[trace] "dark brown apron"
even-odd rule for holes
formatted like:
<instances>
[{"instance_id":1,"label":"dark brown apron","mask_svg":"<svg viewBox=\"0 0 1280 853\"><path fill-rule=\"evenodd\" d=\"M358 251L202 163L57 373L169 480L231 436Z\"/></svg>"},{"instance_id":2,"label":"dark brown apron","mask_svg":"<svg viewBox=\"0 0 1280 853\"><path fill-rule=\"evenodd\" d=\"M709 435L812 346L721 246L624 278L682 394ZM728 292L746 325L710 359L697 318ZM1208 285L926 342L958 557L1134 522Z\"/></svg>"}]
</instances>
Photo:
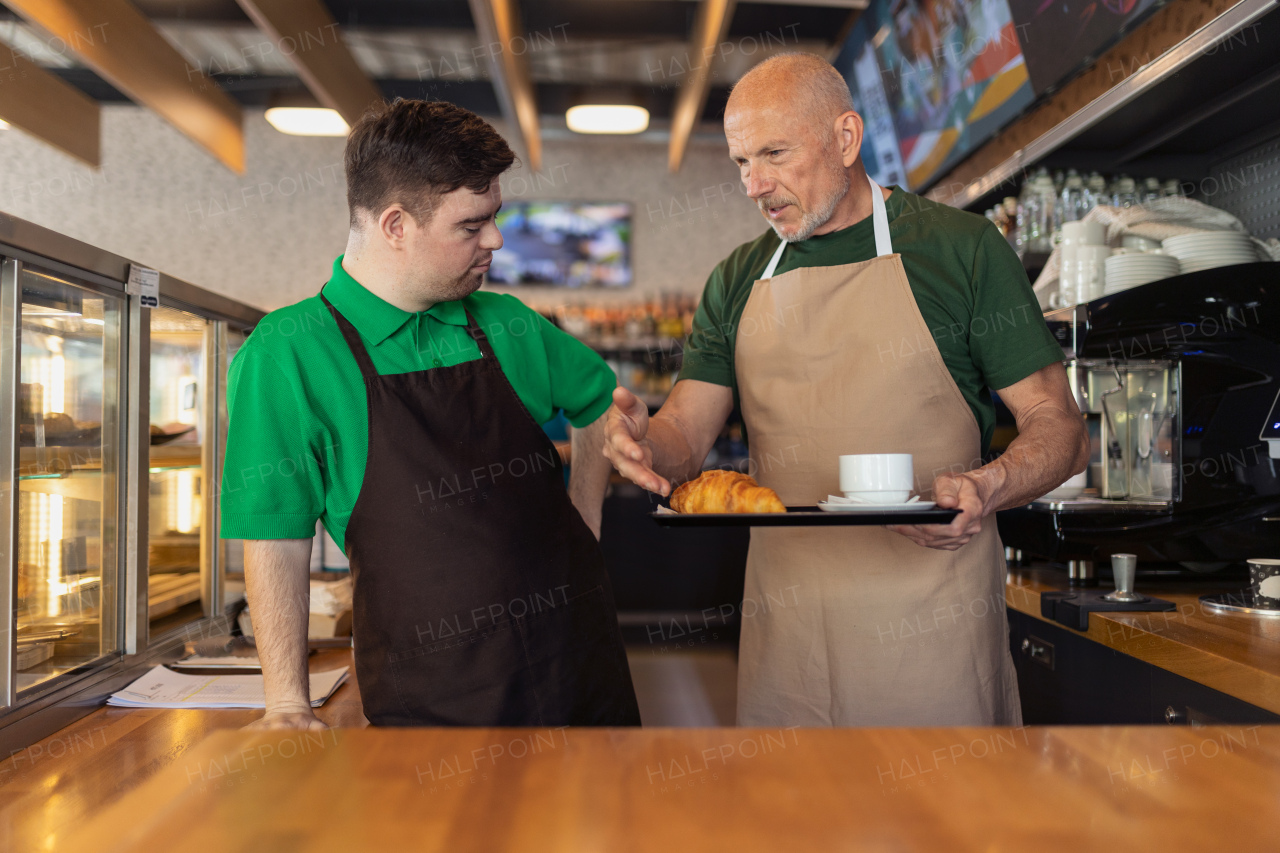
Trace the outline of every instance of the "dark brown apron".
<instances>
[{"instance_id":1,"label":"dark brown apron","mask_svg":"<svg viewBox=\"0 0 1280 853\"><path fill-rule=\"evenodd\" d=\"M480 347L481 359L402 374L379 375L355 327L324 298L360 368L367 392L369 448L364 479L345 534L354 585L353 625L356 669L365 714L374 725L452 725L481 726L640 725L639 713L617 619L613 594L598 543L567 495L559 454L508 382L486 336L468 312L468 332Z\"/></svg>"}]
</instances>

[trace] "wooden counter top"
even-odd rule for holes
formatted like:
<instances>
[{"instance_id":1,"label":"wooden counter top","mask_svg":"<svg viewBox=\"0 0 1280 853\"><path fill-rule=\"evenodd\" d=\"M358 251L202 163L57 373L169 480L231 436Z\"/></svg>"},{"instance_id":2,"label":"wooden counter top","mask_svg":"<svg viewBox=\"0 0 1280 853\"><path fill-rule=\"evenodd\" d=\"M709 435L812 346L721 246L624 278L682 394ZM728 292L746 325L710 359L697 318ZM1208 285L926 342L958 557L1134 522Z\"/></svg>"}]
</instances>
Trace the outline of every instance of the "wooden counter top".
<instances>
[{"instance_id":1,"label":"wooden counter top","mask_svg":"<svg viewBox=\"0 0 1280 853\"><path fill-rule=\"evenodd\" d=\"M1186 727L993 729L372 729L304 734L220 731L82 826L57 849L69 851L498 851L891 851L1273 850L1280 803L1280 726L1194 728Z\"/></svg>"},{"instance_id":2,"label":"wooden counter top","mask_svg":"<svg viewBox=\"0 0 1280 853\"><path fill-rule=\"evenodd\" d=\"M217 729L237 730L260 716L260 710L149 710L103 707L27 749L16 750L0 759L0 851L61 851L64 839L89 817L160 772L185 760L186 753ZM348 679L316 714L327 724L352 729L366 726L353 667ZM325 671L353 665L349 649L322 649L310 658L311 671Z\"/></svg>"},{"instance_id":3,"label":"wooden counter top","mask_svg":"<svg viewBox=\"0 0 1280 853\"><path fill-rule=\"evenodd\" d=\"M1198 599L1201 594L1229 591L1240 584L1157 582L1138 582L1138 592L1172 601L1178 610L1166 612L1091 612L1088 632L1077 632L1101 644L1275 713L1280 713L1280 619L1216 612L1205 608ZM1068 589L1065 574L1047 569L1010 570L1006 591L1007 606L1040 619L1040 592ZM1049 623L1067 630L1073 630L1056 622Z\"/></svg>"},{"instance_id":4,"label":"wooden counter top","mask_svg":"<svg viewBox=\"0 0 1280 853\"><path fill-rule=\"evenodd\" d=\"M247 732L240 728L258 715L253 711L99 709L65 730L0 760L0 851L334 850L630 851L635 850L886 850L963 851L1131 849L1272 850L1280 806L1280 726L1031 727L1014 729L649 729L613 730L367 729L353 678L317 713L337 729L316 733ZM1095 615L1088 637L1261 705L1275 701L1277 625L1200 612L1193 591L1178 586L1176 613ZM1011 574L1008 603L1035 616L1039 592L1062 585L1052 573ZM316 672L351 664L350 650L328 649L311 658Z\"/></svg>"}]
</instances>

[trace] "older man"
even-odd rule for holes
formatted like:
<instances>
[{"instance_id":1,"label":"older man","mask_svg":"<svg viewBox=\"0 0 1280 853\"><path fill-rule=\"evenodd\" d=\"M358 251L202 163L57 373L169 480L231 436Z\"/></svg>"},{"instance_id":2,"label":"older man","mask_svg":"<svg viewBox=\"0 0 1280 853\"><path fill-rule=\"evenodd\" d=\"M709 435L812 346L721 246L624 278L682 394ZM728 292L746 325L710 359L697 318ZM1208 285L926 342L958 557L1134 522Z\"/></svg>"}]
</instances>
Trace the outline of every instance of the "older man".
<instances>
[{"instance_id":1,"label":"older man","mask_svg":"<svg viewBox=\"0 0 1280 853\"><path fill-rule=\"evenodd\" d=\"M617 388L607 422L605 453L624 476L652 491L669 494L671 481L694 477L737 400L745 421L755 477L789 504L807 504L835 490L839 454L911 452L918 491L961 514L948 526L753 529L746 581L746 597L790 604L761 609L743 624L738 689L739 724L753 725L1012 725L1021 719L1003 602L1005 564L992 512L1032 500L1085 468L1088 442L1061 363L1062 351L1046 329L1019 260L987 220L870 181L859 158L863 129L842 76L817 56L787 53L760 63L736 85L725 112L729 154L772 230L733 251L711 274L699 308L679 382L653 418L632 394ZM994 423L993 388L1016 417L1019 435L1002 457L983 466Z\"/></svg>"}]
</instances>

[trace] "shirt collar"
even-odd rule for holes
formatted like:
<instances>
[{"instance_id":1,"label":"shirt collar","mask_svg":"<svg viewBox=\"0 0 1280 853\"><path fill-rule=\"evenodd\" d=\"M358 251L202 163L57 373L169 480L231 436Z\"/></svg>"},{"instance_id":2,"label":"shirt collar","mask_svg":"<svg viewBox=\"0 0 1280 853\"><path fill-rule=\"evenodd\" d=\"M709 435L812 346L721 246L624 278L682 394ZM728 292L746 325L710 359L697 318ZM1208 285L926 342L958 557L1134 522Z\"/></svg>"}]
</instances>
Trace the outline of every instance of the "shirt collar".
<instances>
[{"instance_id":1,"label":"shirt collar","mask_svg":"<svg viewBox=\"0 0 1280 853\"><path fill-rule=\"evenodd\" d=\"M836 231L814 236L802 241L796 242L789 245L786 252L798 251L799 253L824 251L829 243L836 243L856 233L873 233L874 225L872 216L868 216L863 219ZM891 195L886 201L886 216L891 226L900 213L904 200L904 193L898 185L888 185L887 189L891 189Z\"/></svg>"},{"instance_id":2,"label":"shirt collar","mask_svg":"<svg viewBox=\"0 0 1280 853\"><path fill-rule=\"evenodd\" d=\"M343 255L333 261L331 278L323 289L324 296L352 323L363 337L376 347L400 329L411 319L419 316L403 310L387 302L370 291L353 278L342 266ZM466 311L461 301L440 302L422 313L448 325L467 326Z\"/></svg>"}]
</instances>

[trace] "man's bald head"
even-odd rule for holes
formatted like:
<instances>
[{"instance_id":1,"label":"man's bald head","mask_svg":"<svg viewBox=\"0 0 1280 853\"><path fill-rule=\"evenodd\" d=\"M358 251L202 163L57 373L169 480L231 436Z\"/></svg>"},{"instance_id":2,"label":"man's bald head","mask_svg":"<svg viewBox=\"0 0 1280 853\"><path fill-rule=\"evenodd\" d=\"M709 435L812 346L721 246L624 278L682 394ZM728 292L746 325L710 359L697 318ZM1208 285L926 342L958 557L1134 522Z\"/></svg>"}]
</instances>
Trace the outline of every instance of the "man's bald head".
<instances>
[{"instance_id":1,"label":"man's bald head","mask_svg":"<svg viewBox=\"0 0 1280 853\"><path fill-rule=\"evenodd\" d=\"M783 241L801 241L851 223L869 190L862 181L851 195L851 176L864 174L859 156L863 132L861 118L853 109L849 88L839 73L823 59L810 53L777 54L754 67L735 86L725 110L724 128L730 157L737 165L748 194Z\"/></svg>"},{"instance_id":2,"label":"man's bald head","mask_svg":"<svg viewBox=\"0 0 1280 853\"><path fill-rule=\"evenodd\" d=\"M759 110L787 112L825 136L838 116L854 109L852 97L847 83L838 71L822 57L810 53L788 52L776 54L756 65L741 78L732 90L726 109L726 120L734 112Z\"/></svg>"}]
</instances>

